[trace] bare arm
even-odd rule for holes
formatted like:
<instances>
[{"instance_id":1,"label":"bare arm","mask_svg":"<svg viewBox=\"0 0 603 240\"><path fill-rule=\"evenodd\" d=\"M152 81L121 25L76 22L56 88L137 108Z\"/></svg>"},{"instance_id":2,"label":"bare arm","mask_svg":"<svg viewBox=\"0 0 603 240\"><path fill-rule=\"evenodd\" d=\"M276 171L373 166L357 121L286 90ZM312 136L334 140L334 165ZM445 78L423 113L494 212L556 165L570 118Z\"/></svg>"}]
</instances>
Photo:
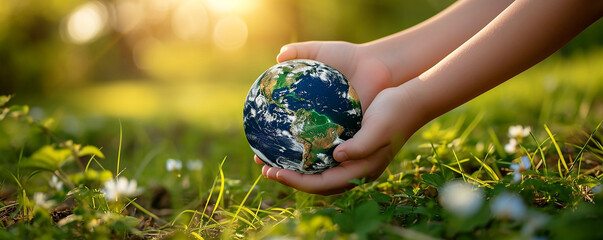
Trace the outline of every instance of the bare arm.
<instances>
[{"instance_id":1,"label":"bare arm","mask_svg":"<svg viewBox=\"0 0 603 240\"><path fill-rule=\"evenodd\" d=\"M432 119L488 90L537 63L554 52L589 25L601 17L603 1L577 0L516 0L481 30L435 65L419 76L399 86L385 89L378 94L365 112L361 129L354 137L339 145L334 152L335 159L342 162L340 166L316 175L302 175L291 171L265 167L265 176L306 192L329 194L340 192L353 186L348 180L364 178L373 179L382 173L394 155L417 129ZM392 68L391 71L404 71L404 68Z\"/></svg>"},{"instance_id":2,"label":"bare arm","mask_svg":"<svg viewBox=\"0 0 603 240\"><path fill-rule=\"evenodd\" d=\"M432 119L494 87L539 62L560 48L588 26L599 19L603 13L603 2L586 0L556 0L552 1L542 0L518 0L512 4L482 30L441 61L420 76L408 82L407 89L423 105L423 109L427 109L426 118Z\"/></svg>"},{"instance_id":3,"label":"bare arm","mask_svg":"<svg viewBox=\"0 0 603 240\"><path fill-rule=\"evenodd\" d=\"M437 38L429 38L429 32L420 27L409 29L393 36L364 45L361 48L384 47L367 52L374 52L389 71L390 83L398 83L378 93L370 103L365 113L361 129L354 137L339 145L334 152L335 159L342 162L339 166L316 175L303 175L290 170L264 167L264 176L278 181L284 184L307 192L329 194L340 192L353 186L348 180L364 178L374 179L382 173L389 163L393 156L416 130L434 118L494 87L537 63L557 50L585 28L600 18L603 13L603 1L592 0L517 0L504 9L499 15L494 12L494 19L480 30L468 23L476 33L472 37L470 32L466 41L454 38L454 44L443 46L447 50L429 49L442 47L427 45L427 41L434 45ZM379 65L370 65L363 76L355 75L356 83L375 82L371 77ZM404 46L413 33L428 39L424 44L419 37L413 45ZM353 66L347 73L360 72L360 66ZM446 13L429 21L445 20ZM425 73L413 72L420 68L428 69ZM467 1L453 7L461 6L474 1ZM378 51L391 51L388 55ZM413 56L423 52L426 56ZM430 61L434 63L433 67L429 66ZM432 33L439 37L437 31ZM435 24L432 30L438 29ZM451 27L452 35L455 29ZM416 63L411 62L415 57Z\"/></svg>"},{"instance_id":4,"label":"bare arm","mask_svg":"<svg viewBox=\"0 0 603 240\"><path fill-rule=\"evenodd\" d=\"M415 26L395 34L364 44L368 51L378 53L378 57L390 70L393 83L392 86L397 86L417 76L430 68L474 35L491 21L513 2L513 0L463 0L455 3L443 11L427 20Z\"/></svg>"},{"instance_id":5,"label":"bare arm","mask_svg":"<svg viewBox=\"0 0 603 240\"><path fill-rule=\"evenodd\" d=\"M364 108L370 105L375 96L383 89L397 86L419 75L431 67L476 33L508 6L513 0L463 0L455 3L440 13L415 26L390 36L364 44L353 44L345 42L323 41L314 41L289 44L283 47L277 58L278 63L297 58L318 60L332 66L340 71L350 80L357 91Z\"/></svg>"}]
</instances>

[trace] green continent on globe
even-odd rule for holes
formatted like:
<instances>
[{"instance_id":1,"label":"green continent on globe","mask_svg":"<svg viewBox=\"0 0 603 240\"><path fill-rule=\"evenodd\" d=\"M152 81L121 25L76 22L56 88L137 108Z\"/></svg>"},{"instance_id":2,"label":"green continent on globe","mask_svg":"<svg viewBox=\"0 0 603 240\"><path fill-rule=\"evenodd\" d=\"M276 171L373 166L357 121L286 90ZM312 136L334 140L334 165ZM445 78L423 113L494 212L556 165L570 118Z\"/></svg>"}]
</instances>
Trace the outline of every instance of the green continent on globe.
<instances>
[{"instance_id":1,"label":"green continent on globe","mask_svg":"<svg viewBox=\"0 0 603 240\"><path fill-rule=\"evenodd\" d=\"M304 66L296 65L294 67L290 67L286 66L282 67L282 72L273 71L268 73L264 75L260 82L260 88L264 96L271 102L273 101L272 94L275 90L283 88L291 88L291 85L295 83L304 72L301 71L295 74L292 74L293 71ZM278 100L277 102L272 102L278 104Z\"/></svg>"},{"instance_id":2,"label":"green continent on globe","mask_svg":"<svg viewBox=\"0 0 603 240\"><path fill-rule=\"evenodd\" d=\"M298 109L295 114L296 119L291 126L291 130L296 140L304 145L303 160L303 169L305 169L314 162L318 154L324 153L336 144L337 140L344 129L341 125L332 122L328 117L313 110Z\"/></svg>"}]
</instances>

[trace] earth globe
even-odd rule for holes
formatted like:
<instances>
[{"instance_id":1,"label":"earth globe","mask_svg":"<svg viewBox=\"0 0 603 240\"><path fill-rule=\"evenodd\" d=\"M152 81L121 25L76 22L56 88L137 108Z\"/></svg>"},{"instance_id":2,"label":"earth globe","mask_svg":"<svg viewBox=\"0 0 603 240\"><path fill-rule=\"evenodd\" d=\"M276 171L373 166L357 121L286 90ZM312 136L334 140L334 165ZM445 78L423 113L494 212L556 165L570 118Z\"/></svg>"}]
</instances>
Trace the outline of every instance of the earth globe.
<instances>
[{"instance_id":1,"label":"earth globe","mask_svg":"<svg viewBox=\"0 0 603 240\"><path fill-rule=\"evenodd\" d=\"M336 146L350 138L360 129L362 118L362 112L360 102L355 91L343 74L326 64L314 60L298 59L280 63L266 70L253 84L245 100L243 112L244 130L249 144L256 155L268 166L290 169L305 174L315 174L338 165L332 154Z\"/></svg>"}]
</instances>

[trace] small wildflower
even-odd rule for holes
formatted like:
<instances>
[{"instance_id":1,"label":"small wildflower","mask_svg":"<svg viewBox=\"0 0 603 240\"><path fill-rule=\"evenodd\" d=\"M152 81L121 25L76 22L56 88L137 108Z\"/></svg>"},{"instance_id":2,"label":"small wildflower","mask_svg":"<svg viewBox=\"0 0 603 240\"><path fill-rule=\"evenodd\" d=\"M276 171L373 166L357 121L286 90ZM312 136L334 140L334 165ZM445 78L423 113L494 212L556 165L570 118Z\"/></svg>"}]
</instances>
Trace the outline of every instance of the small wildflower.
<instances>
[{"instance_id":1,"label":"small wildflower","mask_svg":"<svg viewBox=\"0 0 603 240\"><path fill-rule=\"evenodd\" d=\"M520 125L509 126L508 134L510 138L521 139L528 136L530 134L531 130L531 128L529 127L524 127Z\"/></svg>"},{"instance_id":2,"label":"small wildflower","mask_svg":"<svg viewBox=\"0 0 603 240\"><path fill-rule=\"evenodd\" d=\"M520 163L513 163L510 165L510 169L513 169L513 174L512 172L513 178L512 183L517 183L521 181L522 177L522 173L531 168L531 164L530 160L528 156L522 156L520 159Z\"/></svg>"},{"instance_id":3,"label":"small wildflower","mask_svg":"<svg viewBox=\"0 0 603 240\"><path fill-rule=\"evenodd\" d=\"M53 200L47 200L46 196L44 193L40 192L36 192L35 194L34 192L33 198L35 205L45 209L50 209L57 203Z\"/></svg>"},{"instance_id":4,"label":"small wildflower","mask_svg":"<svg viewBox=\"0 0 603 240\"><path fill-rule=\"evenodd\" d=\"M166 167L167 171L180 171L182 168L182 163L180 160L172 159L168 159L166 163Z\"/></svg>"},{"instance_id":5,"label":"small wildflower","mask_svg":"<svg viewBox=\"0 0 603 240\"><path fill-rule=\"evenodd\" d=\"M439 195L440 197L440 201L443 207L450 212L458 216L462 217L466 217L470 216L474 214L481 208L483 201L483 193L481 189L475 187L471 184L466 183L461 181L454 181L446 183L441 189Z\"/></svg>"},{"instance_id":6,"label":"small wildflower","mask_svg":"<svg viewBox=\"0 0 603 240\"><path fill-rule=\"evenodd\" d=\"M104 184L104 189L100 191L103 192L107 200L114 201L118 201L122 197L128 197L135 196L141 193L142 189L138 188L137 183L134 179L130 181L126 177L121 177L117 180L113 179L107 180Z\"/></svg>"},{"instance_id":7,"label":"small wildflower","mask_svg":"<svg viewBox=\"0 0 603 240\"><path fill-rule=\"evenodd\" d=\"M54 187L57 191L61 191L63 187L63 182L59 180L57 176L55 175L53 175L49 184L53 189Z\"/></svg>"},{"instance_id":8,"label":"small wildflower","mask_svg":"<svg viewBox=\"0 0 603 240\"><path fill-rule=\"evenodd\" d=\"M203 162L200 160L190 160L186 162L186 164L187 168L192 171L200 171L203 167Z\"/></svg>"},{"instance_id":9,"label":"small wildflower","mask_svg":"<svg viewBox=\"0 0 603 240\"><path fill-rule=\"evenodd\" d=\"M518 195L505 192L494 198L490 206L491 212L494 217L501 219L509 219L518 221L523 219L526 213L526 207L524 203L522 198Z\"/></svg>"},{"instance_id":10,"label":"small wildflower","mask_svg":"<svg viewBox=\"0 0 603 240\"><path fill-rule=\"evenodd\" d=\"M512 154L516 152L517 151L517 147L518 143L516 139L515 138L511 138L510 140L509 138L509 143L507 143L504 147L505 152Z\"/></svg>"}]
</instances>

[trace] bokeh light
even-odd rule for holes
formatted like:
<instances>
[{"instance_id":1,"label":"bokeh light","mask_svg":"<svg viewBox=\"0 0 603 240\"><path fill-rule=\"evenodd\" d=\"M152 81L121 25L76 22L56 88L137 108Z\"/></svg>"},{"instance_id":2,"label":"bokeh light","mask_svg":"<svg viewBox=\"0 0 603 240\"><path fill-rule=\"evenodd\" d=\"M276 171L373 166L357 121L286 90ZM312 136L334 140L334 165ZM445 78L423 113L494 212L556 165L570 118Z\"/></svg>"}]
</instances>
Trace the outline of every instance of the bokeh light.
<instances>
[{"instance_id":1,"label":"bokeh light","mask_svg":"<svg viewBox=\"0 0 603 240\"><path fill-rule=\"evenodd\" d=\"M207 33L209 25L209 15L202 3L198 1L190 0L186 0L177 7L172 16L171 26L175 35L181 39L186 40L193 41L202 39Z\"/></svg>"},{"instance_id":2,"label":"bokeh light","mask_svg":"<svg viewBox=\"0 0 603 240\"><path fill-rule=\"evenodd\" d=\"M236 12L240 13L253 11L257 2L254 0L206 0L205 2L210 10L217 13L231 13Z\"/></svg>"},{"instance_id":3,"label":"bokeh light","mask_svg":"<svg viewBox=\"0 0 603 240\"><path fill-rule=\"evenodd\" d=\"M98 37L105 28L107 22L108 16L107 8L101 3L97 1L92 1L79 6L68 18L66 24L66 31L68 39L69 40L74 43L80 44L88 42Z\"/></svg>"},{"instance_id":4,"label":"bokeh light","mask_svg":"<svg viewBox=\"0 0 603 240\"><path fill-rule=\"evenodd\" d=\"M220 19L217 23L214 29L213 35L214 43L220 48L224 50L236 50L242 47L245 43L247 39L248 34L248 30L247 25L241 18L234 16L228 16Z\"/></svg>"},{"instance_id":5,"label":"bokeh light","mask_svg":"<svg viewBox=\"0 0 603 240\"><path fill-rule=\"evenodd\" d=\"M115 3L115 8L113 26L116 30L122 33L126 33L132 30L141 22L143 15L140 4L136 1L132 0L120 0Z\"/></svg>"}]
</instances>

